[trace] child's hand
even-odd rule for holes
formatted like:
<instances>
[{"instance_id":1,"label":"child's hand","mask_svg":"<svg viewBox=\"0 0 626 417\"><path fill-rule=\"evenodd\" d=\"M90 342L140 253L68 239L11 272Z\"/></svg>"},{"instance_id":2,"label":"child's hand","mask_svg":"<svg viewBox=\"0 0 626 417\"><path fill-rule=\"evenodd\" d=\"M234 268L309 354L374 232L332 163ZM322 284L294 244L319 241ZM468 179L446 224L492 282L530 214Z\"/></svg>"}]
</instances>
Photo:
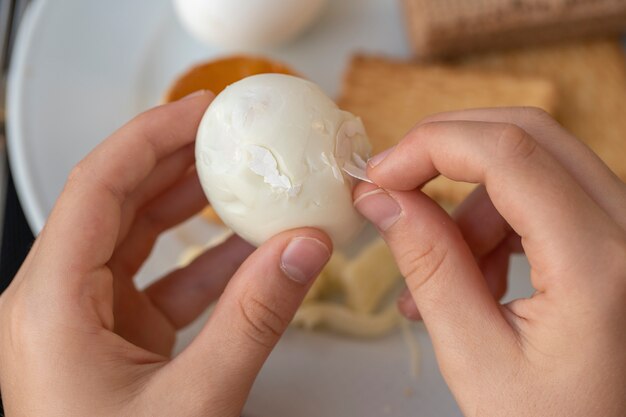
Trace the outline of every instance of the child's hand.
<instances>
[{"instance_id":1,"label":"child's hand","mask_svg":"<svg viewBox=\"0 0 626 417\"><path fill-rule=\"evenodd\" d=\"M193 168L195 134L201 118L213 95L205 93L144 113L107 139L74 169L48 221L10 287L0 298L0 381L6 414L13 417L24 416L238 416L254 379L293 316L312 281L330 255L331 243L323 233L309 229L294 230L277 235L256 251L236 237L202 255L189 266L176 270L143 291L136 289L132 279L149 254L159 234L198 212L207 203ZM170 361L176 330L190 323L216 298L221 297L209 322L186 350Z\"/></svg>"},{"instance_id":2,"label":"child's hand","mask_svg":"<svg viewBox=\"0 0 626 417\"><path fill-rule=\"evenodd\" d=\"M410 317L422 317L433 341L442 373L466 416L623 416L626 409L626 187L592 152L541 111L524 109L474 110L436 115L417 125L395 149L371 159L367 174L382 188L362 183L355 192L356 207L377 226L390 246L403 273L411 296L400 300L401 309ZM439 173L452 179L482 184L451 218L418 188ZM531 264L531 279L536 292L530 299L521 299L502 306L493 299L504 292L509 254L524 250Z\"/></svg>"}]
</instances>

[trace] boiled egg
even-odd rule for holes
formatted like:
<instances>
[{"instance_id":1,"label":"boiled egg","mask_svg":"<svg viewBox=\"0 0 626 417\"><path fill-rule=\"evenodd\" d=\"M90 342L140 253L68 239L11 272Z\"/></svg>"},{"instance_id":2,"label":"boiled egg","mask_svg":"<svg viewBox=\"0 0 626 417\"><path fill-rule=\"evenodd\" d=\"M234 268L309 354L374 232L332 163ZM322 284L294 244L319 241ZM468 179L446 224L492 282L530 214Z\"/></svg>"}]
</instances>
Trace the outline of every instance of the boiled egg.
<instances>
[{"instance_id":1,"label":"boiled egg","mask_svg":"<svg viewBox=\"0 0 626 417\"><path fill-rule=\"evenodd\" d=\"M318 17L328 0L174 0L175 9L184 27L195 37L201 41L218 47L246 49L270 46L285 42L295 37L311 25Z\"/></svg>"},{"instance_id":2,"label":"boiled egg","mask_svg":"<svg viewBox=\"0 0 626 417\"><path fill-rule=\"evenodd\" d=\"M362 228L364 221L353 206L352 191L356 181L345 173L363 168L371 148L364 126L359 118L341 109L312 82L294 76L278 74L262 74L248 77L229 86L216 97L205 113L198 130L196 144L196 166L202 187L214 209L227 226L252 244L259 245L277 233L297 227L314 227L325 231L337 246L346 243Z\"/></svg>"}]
</instances>

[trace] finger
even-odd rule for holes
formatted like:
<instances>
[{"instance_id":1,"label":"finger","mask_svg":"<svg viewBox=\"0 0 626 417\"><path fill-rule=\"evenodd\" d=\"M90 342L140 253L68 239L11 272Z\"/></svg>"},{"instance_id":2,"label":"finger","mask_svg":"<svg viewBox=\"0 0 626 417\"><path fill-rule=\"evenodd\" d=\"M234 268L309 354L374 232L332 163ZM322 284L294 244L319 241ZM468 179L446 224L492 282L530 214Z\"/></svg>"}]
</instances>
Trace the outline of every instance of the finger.
<instances>
[{"instance_id":1,"label":"finger","mask_svg":"<svg viewBox=\"0 0 626 417\"><path fill-rule=\"evenodd\" d=\"M509 265L512 252L511 246L505 241L488 254L479 259L478 264L489 290L496 301L498 301L503 297L507 290Z\"/></svg>"},{"instance_id":2,"label":"finger","mask_svg":"<svg viewBox=\"0 0 626 417\"><path fill-rule=\"evenodd\" d=\"M132 279L151 252L157 239L161 233L181 223L200 211L208 203L202 190L197 173L193 169L175 185L152 202L137 214L136 219L123 242L121 242L109 261L108 265L116 279Z\"/></svg>"},{"instance_id":3,"label":"finger","mask_svg":"<svg viewBox=\"0 0 626 417\"><path fill-rule=\"evenodd\" d=\"M460 120L505 123L513 124L520 127L527 132L549 153L558 161L581 186L590 197L612 217L618 221L622 229L626 229L626 211L622 208L626 207L626 193L622 182L589 147L566 130L542 109L529 107L510 108L470 109L437 114L424 119L420 124L435 122ZM584 169L580 168L584 160ZM602 188L597 186L603 184Z\"/></svg>"},{"instance_id":4,"label":"finger","mask_svg":"<svg viewBox=\"0 0 626 417\"><path fill-rule=\"evenodd\" d=\"M413 297L411 293L408 288L404 288L397 300L397 307L401 314L406 318L413 321L417 321L422 319L421 315Z\"/></svg>"},{"instance_id":5,"label":"finger","mask_svg":"<svg viewBox=\"0 0 626 417\"><path fill-rule=\"evenodd\" d=\"M512 238L512 230L495 208L491 202L484 186L479 186L458 206L452 215L466 243L477 260L490 291L497 301L506 293L508 265L510 254L523 251L520 244L516 245ZM409 291L405 289L398 298L398 309L405 317L411 320L420 320L421 316Z\"/></svg>"},{"instance_id":6,"label":"finger","mask_svg":"<svg viewBox=\"0 0 626 417\"><path fill-rule=\"evenodd\" d=\"M64 283L75 282L66 275L71 270L73 277L84 277L85 273L99 268L108 261L114 249L120 225L121 207L129 194L151 173L158 161L193 142L201 118L212 98L212 94L207 93L153 109L137 117L102 143L74 168L48 222L44 236L46 249L54 259L60 276L64 276ZM73 253L67 258L66 253Z\"/></svg>"},{"instance_id":7,"label":"finger","mask_svg":"<svg viewBox=\"0 0 626 417\"><path fill-rule=\"evenodd\" d=\"M485 187L479 186L456 208L452 215L465 240L475 256L480 257L490 252L503 241L506 237L512 233L512 229L496 209L490 199Z\"/></svg>"},{"instance_id":8,"label":"finger","mask_svg":"<svg viewBox=\"0 0 626 417\"><path fill-rule=\"evenodd\" d=\"M155 198L173 185L184 175L188 172L193 165L195 159L194 154L195 147L193 143L184 147L172 154L166 157L157 164L152 172L128 197L122 208L121 223L117 244L122 243L135 219L136 213L143 207Z\"/></svg>"},{"instance_id":9,"label":"finger","mask_svg":"<svg viewBox=\"0 0 626 417\"><path fill-rule=\"evenodd\" d=\"M513 253L523 253L520 237L510 227L494 207L484 187L480 186L456 209L452 216L455 220L465 240L476 258L494 299L499 300L504 296L507 288L510 257Z\"/></svg>"},{"instance_id":10,"label":"finger","mask_svg":"<svg viewBox=\"0 0 626 417\"><path fill-rule=\"evenodd\" d=\"M447 380L452 375L459 377L453 358L472 363L475 358L469 357L474 353L494 358L501 353L502 346L510 345L511 351L516 351L516 335L503 316L488 287L474 258L453 221L439 206L420 191L398 192L388 193L370 184L360 184L355 191L355 207L378 228L389 246L405 279L408 288L431 335L438 357L447 357L446 361L440 363ZM499 346L486 342L499 339ZM459 355L461 346L465 354ZM471 367L465 369L482 372Z\"/></svg>"},{"instance_id":11,"label":"finger","mask_svg":"<svg viewBox=\"0 0 626 417\"><path fill-rule=\"evenodd\" d=\"M185 267L175 270L148 287L145 291L151 301L169 320L178 329L185 327L198 317L208 306L220 296L230 279L242 263L253 251L254 247L237 236L233 236L221 244L205 252Z\"/></svg>"},{"instance_id":12,"label":"finger","mask_svg":"<svg viewBox=\"0 0 626 417\"><path fill-rule=\"evenodd\" d=\"M162 406L171 408L173 414L181 414L181 410L193 410L194 415L207 415L210 410L213 415L238 415L253 382L262 365L286 328L303 299L312 282L329 258L332 246L328 237L322 232L312 229L300 229L285 232L269 240L250 256L231 280L219 301L208 323L189 347L158 373L154 386L157 392L177 381L178 393L175 400L167 399Z\"/></svg>"},{"instance_id":13,"label":"finger","mask_svg":"<svg viewBox=\"0 0 626 417\"><path fill-rule=\"evenodd\" d=\"M478 264L489 290L496 301L500 300L506 292L508 281L508 272L510 257L513 249L506 240L491 252L485 255L478 260ZM410 320L420 320L421 316L408 288L405 288L399 297L397 303L399 311Z\"/></svg>"},{"instance_id":14,"label":"finger","mask_svg":"<svg viewBox=\"0 0 626 417\"><path fill-rule=\"evenodd\" d=\"M614 256L616 239L622 239L616 232L615 225L608 217L589 197L559 163L524 131L515 125L477 122L436 122L418 126L381 162L369 169L368 174L381 187L397 190L412 190L439 173L454 180L484 183L496 209L523 239L525 252L538 269L562 273L561 277L582 259L589 256L589 246L600 250L612 248ZM533 274L533 284L538 291L546 290L545 275ZM579 271L579 278L593 273L589 266L594 263L586 263ZM565 286L572 287L568 279Z\"/></svg>"}]
</instances>

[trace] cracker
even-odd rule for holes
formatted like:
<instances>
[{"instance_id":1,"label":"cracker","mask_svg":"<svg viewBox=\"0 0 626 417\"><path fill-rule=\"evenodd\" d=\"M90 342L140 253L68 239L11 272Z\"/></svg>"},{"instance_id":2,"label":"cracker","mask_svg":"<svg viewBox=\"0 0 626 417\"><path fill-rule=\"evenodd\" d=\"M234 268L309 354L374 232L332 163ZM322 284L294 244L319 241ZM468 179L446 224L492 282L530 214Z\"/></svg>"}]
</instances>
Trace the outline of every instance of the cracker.
<instances>
[{"instance_id":1,"label":"cracker","mask_svg":"<svg viewBox=\"0 0 626 417\"><path fill-rule=\"evenodd\" d=\"M374 154L395 145L419 120L433 113L476 107L533 106L540 107L551 113L555 113L557 100L556 91L552 82L539 77L523 77L491 73L486 74L472 70L459 69L441 65L423 65L370 56L360 55L353 58L346 74L339 102L340 107L361 117L372 142ZM423 190L443 204L457 204L473 189L474 185L455 182L440 177L426 186Z\"/></svg>"},{"instance_id":2,"label":"cracker","mask_svg":"<svg viewBox=\"0 0 626 417\"><path fill-rule=\"evenodd\" d=\"M549 41L588 36L618 34L626 29L626 2L622 0L485 0L478 1L457 0L402 0L408 35L417 57L427 57L450 56L473 51L533 44L542 44Z\"/></svg>"},{"instance_id":3,"label":"cracker","mask_svg":"<svg viewBox=\"0 0 626 417\"><path fill-rule=\"evenodd\" d=\"M462 60L459 65L467 69L495 71L499 72L504 71L513 75L524 76L539 76L552 80L557 88L559 99L559 107L556 117L561 124L588 145L622 180L626 181L626 55L618 39L605 39L529 48L469 57Z\"/></svg>"}]
</instances>

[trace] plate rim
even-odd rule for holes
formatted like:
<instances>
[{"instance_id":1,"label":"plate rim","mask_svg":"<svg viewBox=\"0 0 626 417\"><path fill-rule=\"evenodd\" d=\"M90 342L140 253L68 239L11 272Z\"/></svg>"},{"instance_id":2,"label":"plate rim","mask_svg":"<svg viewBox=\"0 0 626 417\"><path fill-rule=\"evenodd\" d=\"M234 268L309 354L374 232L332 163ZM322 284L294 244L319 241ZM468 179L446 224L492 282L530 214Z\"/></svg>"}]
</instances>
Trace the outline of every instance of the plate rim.
<instances>
[{"instance_id":1,"label":"plate rim","mask_svg":"<svg viewBox=\"0 0 626 417\"><path fill-rule=\"evenodd\" d=\"M22 126L24 122L23 104L25 95L23 93L27 80L25 68L32 49L33 42L36 37L39 22L49 5L54 3L50 0L38 0L31 3L27 8L18 29L17 35L7 79L7 94L6 98L7 120L7 154L18 197L27 221L31 229L35 235L39 234L45 223L47 217L43 212L43 206L37 203L38 198L35 191L34 181L30 167L30 161L27 154Z\"/></svg>"}]
</instances>

